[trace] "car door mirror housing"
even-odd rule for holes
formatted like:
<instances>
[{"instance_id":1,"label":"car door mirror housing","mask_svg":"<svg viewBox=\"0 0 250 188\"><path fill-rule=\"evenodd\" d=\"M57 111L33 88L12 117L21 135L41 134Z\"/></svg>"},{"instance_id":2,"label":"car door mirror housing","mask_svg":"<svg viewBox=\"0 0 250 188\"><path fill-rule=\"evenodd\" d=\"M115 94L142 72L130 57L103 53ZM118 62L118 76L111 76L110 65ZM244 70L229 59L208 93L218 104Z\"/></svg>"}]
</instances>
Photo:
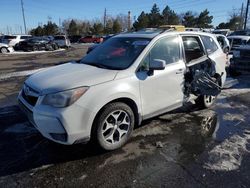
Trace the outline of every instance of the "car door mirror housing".
<instances>
[{"instance_id":1,"label":"car door mirror housing","mask_svg":"<svg viewBox=\"0 0 250 188\"><path fill-rule=\"evenodd\" d=\"M165 60L157 59L152 59L154 60L150 61L149 66L149 70L164 70L166 65L166 61Z\"/></svg>"}]
</instances>

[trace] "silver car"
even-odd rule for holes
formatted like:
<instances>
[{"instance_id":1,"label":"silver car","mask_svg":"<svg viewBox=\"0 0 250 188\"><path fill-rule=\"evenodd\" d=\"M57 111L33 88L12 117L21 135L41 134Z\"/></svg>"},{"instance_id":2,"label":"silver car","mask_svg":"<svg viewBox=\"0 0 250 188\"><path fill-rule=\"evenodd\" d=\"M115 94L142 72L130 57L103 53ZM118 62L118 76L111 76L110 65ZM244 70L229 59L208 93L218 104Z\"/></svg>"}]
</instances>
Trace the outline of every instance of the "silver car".
<instances>
[{"instance_id":1,"label":"silver car","mask_svg":"<svg viewBox=\"0 0 250 188\"><path fill-rule=\"evenodd\" d=\"M71 45L70 41L67 36L63 35L57 35L55 36L54 37L54 42L61 48L69 48Z\"/></svg>"},{"instance_id":2,"label":"silver car","mask_svg":"<svg viewBox=\"0 0 250 188\"><path fill-rule=\"evenodd\" d=\"M106 150L113 150L119 148L127 142L131 135L135 126L139 124L144 120L181 107L186 101L195 100L199 106L209 107L213 104L225 81L226 75L225 69L226 57L214 35L198 32L179 32L159 30L145 31L140 32L121 34L111 38L84 57L80 62L72 62L44 70L31 76L26 80L18 98L20 106L27 115L32 124L40 131L43 136L58 143L65 144L70 144L93 141Z\"/></svg>"},{"instance_id":3,"label":"silver car","mask_svg":"<svg viewBox=\"0 0 250 188\"><path fill-rule=\"evenodd\" d=\"M13 52L15 50L13 48L8 45L4 43L0 43L0 53L4 53L3 54L10 52Z\"/></svg>"}]
</instances>

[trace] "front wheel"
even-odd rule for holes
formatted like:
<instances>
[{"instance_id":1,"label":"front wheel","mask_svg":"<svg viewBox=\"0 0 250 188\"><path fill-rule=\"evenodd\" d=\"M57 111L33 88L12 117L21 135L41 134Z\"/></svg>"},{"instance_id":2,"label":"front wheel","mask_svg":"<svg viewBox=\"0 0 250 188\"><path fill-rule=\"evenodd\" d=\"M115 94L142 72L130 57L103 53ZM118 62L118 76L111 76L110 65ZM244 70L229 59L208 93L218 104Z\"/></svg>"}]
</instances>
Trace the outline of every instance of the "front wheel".
<instances>
[{"instance_id":1,"label":"front wheel","mask_svg":"<svg viewBox=\"0 0 250 188\"><path fill-rule=\"evenodd\" d=\"M94 138L102 149L109 150L114 150L119 148L125 144L127 142L131 135L134 127L135 122L135 118L134 114L132 110L129 106L125 104L120 102L115 102L117 103L112 103L105 106L103 110L99 115L96 120L94 124L94 131L93 129Z\"/></svg>"}]
</instances>

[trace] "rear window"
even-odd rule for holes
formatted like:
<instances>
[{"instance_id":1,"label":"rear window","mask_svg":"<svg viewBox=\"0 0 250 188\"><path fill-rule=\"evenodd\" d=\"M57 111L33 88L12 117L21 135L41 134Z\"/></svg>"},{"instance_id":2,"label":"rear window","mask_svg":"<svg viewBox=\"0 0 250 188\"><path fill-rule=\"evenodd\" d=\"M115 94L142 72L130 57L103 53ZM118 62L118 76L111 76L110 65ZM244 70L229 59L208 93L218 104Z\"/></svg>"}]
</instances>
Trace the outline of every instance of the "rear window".
<instances>
[{"instance_id":1,"label":"rear window","mask_svg":"<svg viewBox=\"0 0 250 188\"><path fill-rule=\"evenodd\" d=\"M9 36L7 35L2 38L4 39L16 39L18 37L14 36Z\"/></svg>"},{"instance_id":2,"label":"rear window","mask_svg":"<svg viewBox=\"0 0 250 188\"><path fill-rule=\"evenodd\" d=\"M238 39L229 39L230 43L234 46L235 45L242 45L246 44L246 40Z\"/></svg>"},{"instance_id":3,"label":"rear window","mask_svg":"<svg viewBox=\"0 0 250 188\"><path fill-rule=\"evenodd\" d=\"M63 36L54 36L54 40L65 40L65 37Z\"/></svg>"},{"instance_id":4,"label":"rear window","mask_svg":"<svg viewBox=\"0 0 250 188\"><path fill-rule=\"evenodd\" d=\"M29 36L22 36L19 38L24 39L32 38Z\"/></svg>"},{"instance_id":5,"label":"rear window","mask_svg":"<svg viewBox=\"0 0 250 188\"><path fill-rule=\"evenodd\" d=\"M201 38L208 54L210 54L214 52L218 49L218 47L213 38L209 36L201 36Z\"/></svg>"},{"instance_id":6,"label":"rear window","mask_svg":"<svg viewBox=\"0 0 250 188\"><path fill-rule=\"evenodd\" d=\"M236 31L229 35L232 36L237 35L250 36L250 31L242 30L238 31Z\"/></svg>"}]
</instances>

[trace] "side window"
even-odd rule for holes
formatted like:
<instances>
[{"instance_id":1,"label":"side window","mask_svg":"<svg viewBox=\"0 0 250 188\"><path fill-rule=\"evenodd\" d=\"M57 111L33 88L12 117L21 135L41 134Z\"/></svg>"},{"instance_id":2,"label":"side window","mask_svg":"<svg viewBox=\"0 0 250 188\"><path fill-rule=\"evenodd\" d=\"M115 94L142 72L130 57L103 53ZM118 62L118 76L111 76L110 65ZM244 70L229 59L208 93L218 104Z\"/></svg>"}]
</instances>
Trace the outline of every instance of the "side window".
<instances>
[{"instance_id":1,"label":"side window","mask_svg":"<svg viewBox=\"0 0 250 188\"><path fill-rule=\"evenodd\" d=\"M208 54L210 54L214 52L218 49L218 47L214 41L212 37L206 36L201 36L203 42L205 47Z\"/></svg>"},{"instance_id":2,"label":"side window","mask_svg":"<svg viewBox=\"0 0 250 188\"><path fill-rule=\"evenodd\" d=\"M219 36L218 35L217 39L219 43L222 48L225 46L225 39L223 37Z\"/></svg>"},{"instance_id":3,"label":"side window","mask_svg":"<svg viewBox=\"0 0 250 188\"><path fill-rule=\"evenodd\" d=\"M184 48L186 60L187 64L188 63L193 60L197 59L205 55L205 53L204 51L200 40L199 37L195 36L182 36L182 37Z\"/></svg>"},{"instance_id":4,"label":"side window","mask_svg":"<svg viewBox=\"0 0 250 188\"><path fill-rule=\"evenodd\" d=\"M153 61L154 59L158 59L165 60L167 65L168 64L169 64L177 62L180 60L180 50L179 41L177 36L173 36L175 37L169 37L163 38L157 41L156 43L150 51L143 60L140 70L148 70L149 64L149 62Z\"/></svg>"},{"instance_id":5,"label":"side window","mask_svg":"<svg viewBox=\"0 0 250 188\"><path fill-rule=\"evenodd\" d=\"M26 36L21 36L21 39L28 39L30 37Z\"/></svg>"}]
</instances>

